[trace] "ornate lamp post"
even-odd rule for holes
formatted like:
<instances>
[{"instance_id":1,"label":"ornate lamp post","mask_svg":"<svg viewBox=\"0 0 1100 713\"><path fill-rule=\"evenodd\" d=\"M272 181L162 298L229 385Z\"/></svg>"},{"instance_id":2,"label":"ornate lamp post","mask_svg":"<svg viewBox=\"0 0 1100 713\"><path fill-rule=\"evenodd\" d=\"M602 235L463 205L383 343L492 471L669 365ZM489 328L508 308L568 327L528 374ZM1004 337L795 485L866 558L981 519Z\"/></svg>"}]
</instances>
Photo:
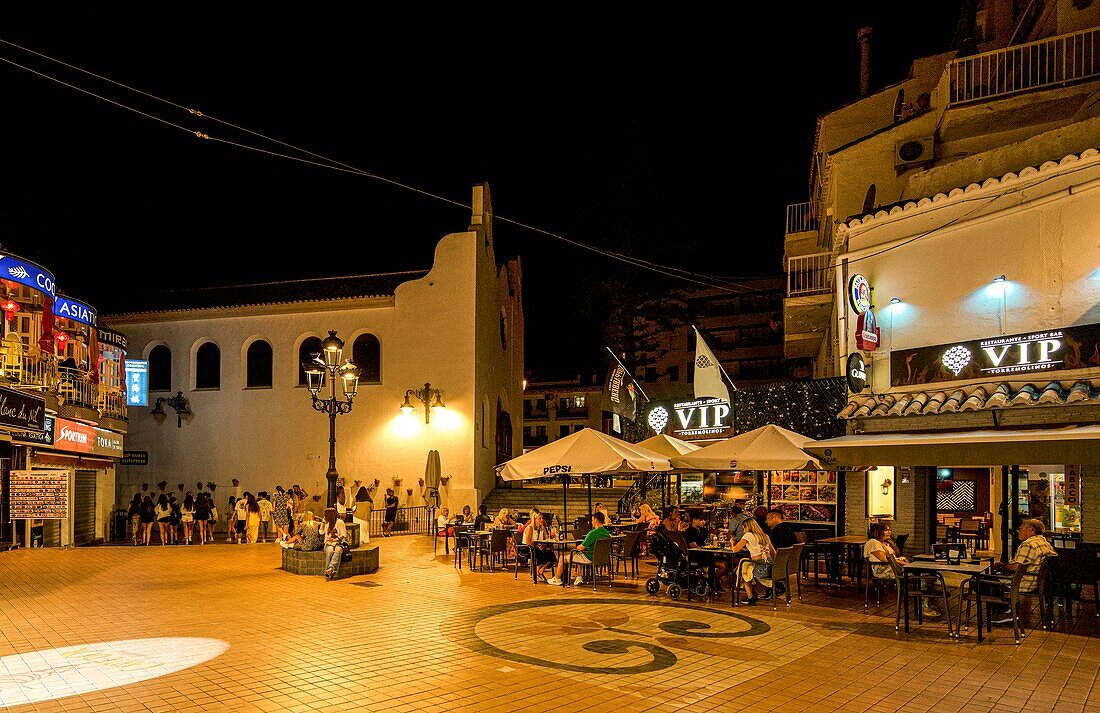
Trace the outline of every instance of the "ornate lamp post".
<instances>
[{"instance_id":1,"label":"ornate lamp post","mask_svg":"<svg viewBox=\"0 0 1100 713\"><path fill-rule=\"evenodd\" d=\"M328 486L327 507L335 507L338 473L336 467L335 447L336 443L335 428L336 416L350 412L357 389L359 370L350 360L342 361L342 350L345 343L337 337L335 330L329 330L329 336L322 343L322 352L314 354L313 359L302 364L307 380L307 386L311 394L312 405L315 410L328 414L330 428L329 447L329 465L326 475ZM320 399L318 395L327 378L330 388L330 397ZM336 389L337 379L341 382L345 400L338 399Z\"/></svg>"}]
</instances>

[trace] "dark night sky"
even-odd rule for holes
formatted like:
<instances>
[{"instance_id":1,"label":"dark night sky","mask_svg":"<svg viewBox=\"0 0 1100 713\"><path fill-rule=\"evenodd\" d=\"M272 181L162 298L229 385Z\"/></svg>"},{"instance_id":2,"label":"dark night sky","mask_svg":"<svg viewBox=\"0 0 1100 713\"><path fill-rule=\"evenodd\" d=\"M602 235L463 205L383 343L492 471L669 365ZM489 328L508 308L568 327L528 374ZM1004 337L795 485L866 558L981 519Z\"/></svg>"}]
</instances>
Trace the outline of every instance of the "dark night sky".
<instances>
[{"instance_id":1,"label":"dark night sky","mask_svg":"<svg viewBox=\"0 0 1100 713\"><path fill-rule=\"evenodd\" d=\"M33 19L0 13L0 37L240 125L364 169L466 203L473 182L489 180L496 213L598 246L700 273L754 276L780 272L783 205L806 199L809 155L816 116L857 97L859 25L875 26L874 86L901 80L912 58L948 48L957 18L957 2L927 2L895 14L869 3L824 3L755 5L750 16L519 17L458 15L351 18L337 15L229 19L197 9L166 19L103 11ZM125 291L426 268L441 235L466 228L468 212L386 184L204 141L0 63L0 241L9 251L40 262L54 272L63 291L102 308L121 307ZM649 274L497 221L498 255L521 254L525 269L528 368L568 373L599 364L601 308L588 286L600 280L653 280ZM1 45L0 55L192 129L266 148L282 148Z\"/></svg>"}]
</instances>

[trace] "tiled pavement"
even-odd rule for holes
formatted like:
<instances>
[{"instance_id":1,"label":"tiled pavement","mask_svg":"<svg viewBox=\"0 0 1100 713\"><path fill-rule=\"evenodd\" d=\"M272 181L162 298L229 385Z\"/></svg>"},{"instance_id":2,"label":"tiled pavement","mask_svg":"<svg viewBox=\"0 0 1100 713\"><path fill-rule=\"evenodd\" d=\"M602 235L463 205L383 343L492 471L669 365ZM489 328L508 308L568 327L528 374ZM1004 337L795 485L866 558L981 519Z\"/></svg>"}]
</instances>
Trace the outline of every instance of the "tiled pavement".
<instances>
[{"instance_id":1,"label":"tiled pavement","mask_svg":"<svg viewBox=\"0 0 1100 713\"><path fill-rule=\"evenodd\" d=\"M1100 711L1100 642L1092 606L1054 632L1032 631L1018 648L1007 629L997 627L986 643L948 641L942 622L930 621L907 637L894 634L892 604L864 616L861 594L805 586L806 600L776 614L763 604L731 610L728 602L691 605L645 594L639 581L599 590L537 586L512 574L457 572L443 555L433 558L428 538L379 538L382 568L375 574L332 582L280 572L277 546L105 547L75 550L26 550L0 554L0 705L33 696L40 702L12 706L12 710L153 710L362 711L511 710L532 704L539 710L583 710L593 705L618 711L668 710L919 711ZM93 647L124 639L138 642Z\"/></svg>"}]
</instances>

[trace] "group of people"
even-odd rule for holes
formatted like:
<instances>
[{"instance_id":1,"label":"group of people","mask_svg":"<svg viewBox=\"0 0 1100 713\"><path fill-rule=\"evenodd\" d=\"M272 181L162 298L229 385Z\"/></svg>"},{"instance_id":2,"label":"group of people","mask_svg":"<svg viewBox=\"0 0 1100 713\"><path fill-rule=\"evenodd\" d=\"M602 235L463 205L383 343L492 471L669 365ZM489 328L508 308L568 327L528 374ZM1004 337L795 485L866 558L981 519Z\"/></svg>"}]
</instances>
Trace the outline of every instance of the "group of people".
<instances>
[{"instance_id":1,"label":"group of people","mask_svg":"<svg viewBox=\"0 0 1100 713\"><path fill-rule=\"evenodd\" d=\"M295 534L280 538L280 545L285 548L291 548L307 551L324 550L324 559L326 566L324 573L326 580L331 580L338 575L345 548L348 544L347 537L347 529L344 521L338 516L336 508L326 508L320 522L316 519L312 512L306 511L297 526Z\"/></svg>"}]
</instances>

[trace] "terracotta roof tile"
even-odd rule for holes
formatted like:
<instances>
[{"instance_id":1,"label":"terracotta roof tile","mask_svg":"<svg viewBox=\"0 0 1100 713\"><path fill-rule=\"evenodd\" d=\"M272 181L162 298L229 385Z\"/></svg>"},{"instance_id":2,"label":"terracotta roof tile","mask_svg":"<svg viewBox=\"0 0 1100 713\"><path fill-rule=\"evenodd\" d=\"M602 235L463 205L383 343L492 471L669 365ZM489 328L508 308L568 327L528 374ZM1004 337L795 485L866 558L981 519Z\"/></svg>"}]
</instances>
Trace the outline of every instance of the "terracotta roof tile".
<instances>
[{"instance_id":1,"label":"terracotta roof tile","mask_svg":"<svg viewBox=\"0 0 1100 713\"><path fill-rule=\"evenodd\" d=\"M1053 381L1040 388L1028 383L1014 390L1009 383L971 385L950 392L942 391L876 395L850 395L847 405L838 413L838 418L846 420L869 417L900 417L1010 408L1087 403L1091 402L1100 404L1100 380L1089 381L1079 380L1071 384Z\"/></svg>"}]
</instances>

